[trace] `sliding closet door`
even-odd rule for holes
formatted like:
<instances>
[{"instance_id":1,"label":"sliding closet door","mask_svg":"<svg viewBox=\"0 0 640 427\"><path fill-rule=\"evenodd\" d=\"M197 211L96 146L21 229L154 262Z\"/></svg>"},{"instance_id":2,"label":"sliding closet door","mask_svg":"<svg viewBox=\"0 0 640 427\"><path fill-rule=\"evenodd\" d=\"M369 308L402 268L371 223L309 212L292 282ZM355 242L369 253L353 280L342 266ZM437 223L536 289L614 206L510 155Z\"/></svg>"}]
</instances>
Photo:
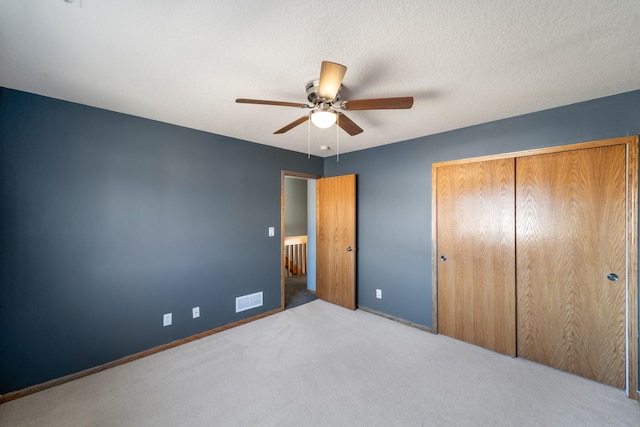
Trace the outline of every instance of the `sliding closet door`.
<instances>
[{"instance_id":1,"label":"sliding closet door","mask_svg":"<svg viewBox=\"0 0 640 427\"><path fill-rule=\"evenodd\" d=\"M518 158L516 162L517 288L517 330L518 356L542 363L620 388L625 387L625 344L626 150L624 144Z\"/></svg>"},{"instance_id":2,"label":"sliding closet door","mask_svg":"<svg viewBox=\"0 0 640 427\"><path fill-rule=\"evenodd\" d=\"M514 159L497 160L457 164L440 167L436 169L437 191L437 301L439 333L509 355L515 355L515 261L514 210Z\"/></svg>"}]
</instances>

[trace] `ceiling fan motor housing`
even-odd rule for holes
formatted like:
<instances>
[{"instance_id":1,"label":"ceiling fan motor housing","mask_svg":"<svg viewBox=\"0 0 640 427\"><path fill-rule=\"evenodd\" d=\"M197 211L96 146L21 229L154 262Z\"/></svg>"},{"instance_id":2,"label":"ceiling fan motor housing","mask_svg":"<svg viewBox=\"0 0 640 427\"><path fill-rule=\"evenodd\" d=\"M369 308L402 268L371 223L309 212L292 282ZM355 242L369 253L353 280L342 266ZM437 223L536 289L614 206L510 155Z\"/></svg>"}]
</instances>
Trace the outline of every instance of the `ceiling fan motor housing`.
<instances>
[{"instance_id":1,"label":"ceiling fan motor housing","mask_svg":"<svg viewBox=\"0 0 640 427\"><path fill-rule=\"evenodd\" d=\"M306 85L306 89L307 97L308 101L314 105L317 105L323 102L323 99L318 95L319 80L310 80ZM340 91L343 85L341 85L335 98L331 100L325 100L327 103L332 104L336 102L340 99Z\"/></svg>"}]
</instances>

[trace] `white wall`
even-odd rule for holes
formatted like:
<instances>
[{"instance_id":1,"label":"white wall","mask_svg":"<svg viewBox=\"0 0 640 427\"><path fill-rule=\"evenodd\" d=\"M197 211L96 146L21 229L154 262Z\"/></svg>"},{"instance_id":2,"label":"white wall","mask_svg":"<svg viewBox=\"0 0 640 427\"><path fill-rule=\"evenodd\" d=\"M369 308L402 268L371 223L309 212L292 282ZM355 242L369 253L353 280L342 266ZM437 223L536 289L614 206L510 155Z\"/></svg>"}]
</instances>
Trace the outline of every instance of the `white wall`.
<instances>
[{"instance_id":1,"label":"white wall","mask_svg":"<svg viewBox=\"0 0 640 427\"><path fill-rule=\"evenodd\" d=\"M308 258L307 281L307 289L315 291L316 289L316 179L307 179L307 224L308 246Z\"/></svg>"},{"instance_id":2,"label":"white wall","mask_svg":"<svg viewBox=\"0 0 640 427\"><path fill-rule=\"evenodd\" d=\"M304 179L289 177L285 177L285 236L297 236L307 234L307 185Z\"/></svg>"}]
</instances>

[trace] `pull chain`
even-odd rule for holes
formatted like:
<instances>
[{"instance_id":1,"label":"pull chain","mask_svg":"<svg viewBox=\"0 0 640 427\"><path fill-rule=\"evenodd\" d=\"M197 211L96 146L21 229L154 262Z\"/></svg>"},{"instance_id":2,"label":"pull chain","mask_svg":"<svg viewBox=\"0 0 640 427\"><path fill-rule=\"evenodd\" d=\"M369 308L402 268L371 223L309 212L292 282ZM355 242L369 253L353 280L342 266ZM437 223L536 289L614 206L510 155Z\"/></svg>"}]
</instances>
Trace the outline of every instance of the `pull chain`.
<instances>
[{"instance_id":1,"label":"pull chain","mask_svg":"<svg viewBox=\"0 0 640 427\"><path fill-rule=\"evenodd\" d=\"M311 133L311 113L309 114L308 123L308 159L310 159Z\"/></svg>"},{"instance_id":2,"label":"pull chain","mask_svg":"<svg viewBox=\"0 0 640 427\"><path fill-rule=\"evenodd\" d=\"M339 125L340 115L338 112L337 116L336 125L336 132L337 150L337 157L336 161L339 162Z\"/></svg>"}]
</instances>

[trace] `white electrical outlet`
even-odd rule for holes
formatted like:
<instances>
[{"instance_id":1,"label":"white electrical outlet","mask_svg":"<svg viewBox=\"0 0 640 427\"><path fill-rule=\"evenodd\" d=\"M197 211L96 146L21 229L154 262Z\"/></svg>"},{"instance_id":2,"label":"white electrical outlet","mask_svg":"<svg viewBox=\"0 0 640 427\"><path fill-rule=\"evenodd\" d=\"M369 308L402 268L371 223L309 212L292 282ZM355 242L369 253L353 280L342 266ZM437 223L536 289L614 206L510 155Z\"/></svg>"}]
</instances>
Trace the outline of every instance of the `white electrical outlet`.
<instances>
[{"instance_id":1,"label":"white electrical outlet","mask_svg":"<svg viewBox=\"0 0 640 427\"><path fill-rule=\"evenodd\" d=\"M275 236L275 227L269 227L268 229L268 233L269 237L271 237Z\"/></svg>"},{"instance_id":2,"label":"white electrical outlet","mask_svg":"<svg viewBox=\"0 0 640 427\"><path fill-rule=\"evenodd\" d=\"M382 290L380 289L376 289L376 298L381 299L382 299Z\"/></svg>"},{"instance_id":3,"label":"white electrical outlet","mask_svg":"<svg viewBox=\"0 0 640 427\"><path fill-rule=\"evenodd\" d=\"M192 310L192 316L194 319L200 317L200 308L198 307L193 307Z\"/></svg>"},{"instance_id":4,"label":"white electrical outlet","mask_svg":"<svg viewBox=\"0 0 640 427\"><path fill-rule=\"evenodd\" d=\"M163 315L163 325L164 327L172 325L172 313L167 313Z\"/></svg>"}]
</instances>

